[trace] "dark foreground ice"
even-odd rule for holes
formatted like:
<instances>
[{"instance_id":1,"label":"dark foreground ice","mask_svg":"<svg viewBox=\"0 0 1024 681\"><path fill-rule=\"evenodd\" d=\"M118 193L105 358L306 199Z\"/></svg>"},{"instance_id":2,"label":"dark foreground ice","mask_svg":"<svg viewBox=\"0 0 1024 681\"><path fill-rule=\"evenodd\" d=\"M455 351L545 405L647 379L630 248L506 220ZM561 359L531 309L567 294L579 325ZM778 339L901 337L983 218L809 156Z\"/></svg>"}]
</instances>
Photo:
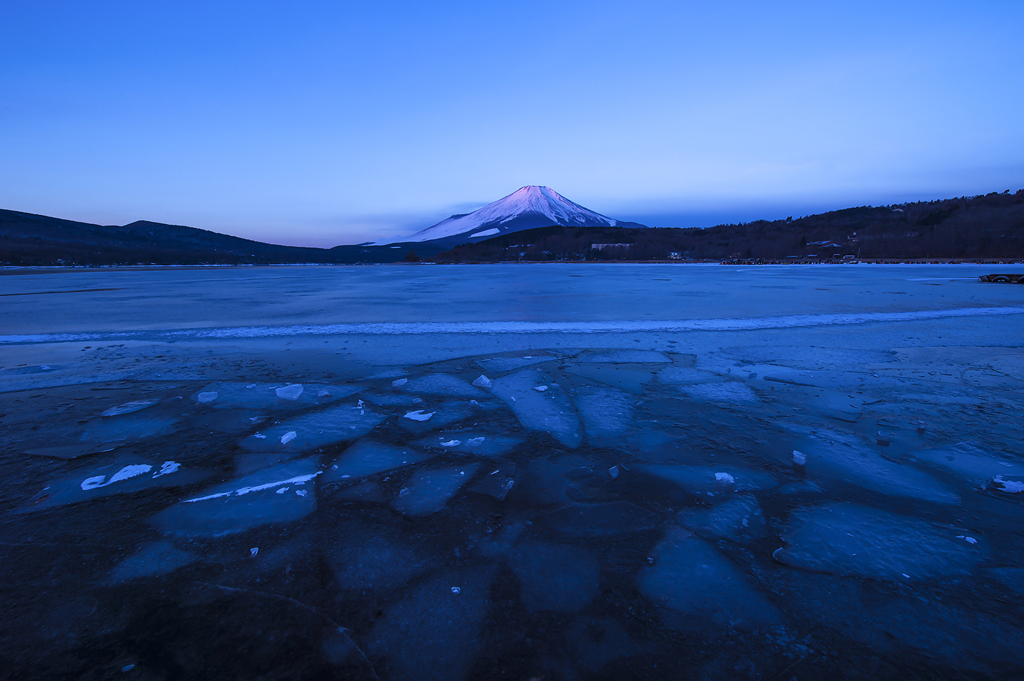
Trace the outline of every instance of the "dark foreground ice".
<instances>
[{"instance_id":1,"label":"dark foreground ice","mask_svg":"<svg viewBox=\"0 0 1024 681\"><path fill-rule=\"evenodd\" d=\"M447 328L276 331L272 316L246 338L225 340L236 327L206 327L214 339L194 335L202 323L120 340L110 328L52 329L98 336L56 339L29 325L1 344L0 562L3 567L0 655L4 678L687 679L976 679L1024 677L1024 419L1024 288L985 288L953 268L763 269L757 278L732 268L556 267L502 271L501 282L519 292L500 308L506 321L537 321L547 330L523 332ZM624 289L635 296L626 321L674 318L692 326L588 331L577 323L609 319L591 301L598 276L614 302ZM444 283L466 268L392 268L418 301L438 296L469 306ZM158 273L187 292L213 274ZM346 298L354 322L393 322ZM301 269L245 272L264 287ZM534 288L580 306L557 314ZM322 279L292 281L322 304ZM830 313L877 315L862 321L823 321ZM884 319L883 294L903 317ZM231 287L236 270L215 271Z\"/></svg>"}]
</instances>

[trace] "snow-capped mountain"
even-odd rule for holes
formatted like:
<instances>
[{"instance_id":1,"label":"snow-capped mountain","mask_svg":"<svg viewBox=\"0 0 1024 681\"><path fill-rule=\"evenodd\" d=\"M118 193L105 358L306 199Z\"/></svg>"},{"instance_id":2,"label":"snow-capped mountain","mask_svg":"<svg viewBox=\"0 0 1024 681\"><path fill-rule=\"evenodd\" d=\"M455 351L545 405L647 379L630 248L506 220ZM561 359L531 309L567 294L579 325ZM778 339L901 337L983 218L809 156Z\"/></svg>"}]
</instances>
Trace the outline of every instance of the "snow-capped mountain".
<instances>
[{"instance_id":1,"label":"snow-capped mountain","mask_svg":"<svg viewBox=\"0 0 1024 681\"><path fill-rule=\"evenodd\" d=\"M444 240L458 242L468 242L532 228L555 225L588 227L609 226L644 227L636 223L620 222L590 210L563 197L552 189L542 186L526 186L505 197L468 214L454 215L407 238L376 242L376 245Z\"/></svg>"}]
</instances>

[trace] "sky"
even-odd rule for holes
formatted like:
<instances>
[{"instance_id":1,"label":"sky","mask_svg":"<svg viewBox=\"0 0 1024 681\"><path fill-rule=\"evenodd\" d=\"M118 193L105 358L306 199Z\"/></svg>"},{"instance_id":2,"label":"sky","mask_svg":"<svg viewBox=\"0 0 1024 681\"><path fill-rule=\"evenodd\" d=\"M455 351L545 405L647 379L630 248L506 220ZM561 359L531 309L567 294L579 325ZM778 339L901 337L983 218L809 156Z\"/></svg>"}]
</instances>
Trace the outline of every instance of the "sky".
<instances>
[{"instance_id":1,"label":"sky","mask_svg":"<svg viewBox=\"0 0 1024 681\"><path fill-rule=\"evenodd\" d=\"M192 226L273 243L329 247L411 234L454 213L468 212L529 184L544 185L601 214L654 226L684 227L795 216L858 205L883 205L1024 188L1024 2L1015 1L842 2L674 1L360 2L191 2L0 0L0 207L107 225L143 219Z\"/></svg>"}]
</instances>

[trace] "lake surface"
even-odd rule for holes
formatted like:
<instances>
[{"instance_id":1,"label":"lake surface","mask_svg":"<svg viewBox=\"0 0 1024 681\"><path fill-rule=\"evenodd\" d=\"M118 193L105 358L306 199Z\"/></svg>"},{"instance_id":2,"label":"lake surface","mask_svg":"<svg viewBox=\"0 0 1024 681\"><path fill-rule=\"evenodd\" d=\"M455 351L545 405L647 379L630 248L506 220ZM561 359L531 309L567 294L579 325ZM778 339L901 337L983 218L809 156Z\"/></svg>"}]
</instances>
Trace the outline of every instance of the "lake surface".
<instances>
[{"instance_id":1,"label":"lake surface","mask_svg":"<svg viewBox=\"0 0 1024 681\"><path fill-rule=\"evenodd\" d=\"M0 276L0 558L4 567L0 657L12 678L87 678L618 679L1012 678L1023 674L1024 444L1024 286L978 283L992 266L427 265L383 267L297 267L49 272Z\"/></svg>"}]
</instances>

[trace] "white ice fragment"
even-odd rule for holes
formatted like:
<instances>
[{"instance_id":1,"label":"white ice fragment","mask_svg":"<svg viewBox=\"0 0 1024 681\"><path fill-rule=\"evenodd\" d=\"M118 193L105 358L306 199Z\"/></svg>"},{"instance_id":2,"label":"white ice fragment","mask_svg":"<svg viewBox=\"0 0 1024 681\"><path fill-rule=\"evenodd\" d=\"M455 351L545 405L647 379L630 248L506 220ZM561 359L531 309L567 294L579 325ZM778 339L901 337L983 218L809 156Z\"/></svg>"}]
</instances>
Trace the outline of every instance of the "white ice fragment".
<instances>
[{"instance_id":1,"label":"white ice fragment","mask_svg":"<svg viewBox=\"0 0 1024 681\"><path fill-rule=\"evenodd\" d=\"M257 384L249 384L245 386L248 389L252 389L257 387Z\"/></svg>"},{"instance_id":2,"label":"white ice fragment","mask_svg":"<svg viewBox=\"0 0 1024 681\"><path fill-rule=\"evenodd\" d=\"M411 420L423 422L428 420L437 412L424 413L425 410L415 410L417 411L412 411L405 414L403 418L407 418Z\"/></svg>"},{"instance_id":3,"label":"white ice fragment","mask_svg":"<svg viewBox=\"0 0 1024 681\"><path fill-rule=\"evenodd\" d=\"M619 475L619 470L618 466L613 466L608 471L610 476L614 479L616 479Z\"/></svg>"},{"instance_id":4,"label":"white ice fragment","mask_svg":"<svg viewBox=\"0 0 1024 681\"><path fill-rule=\"evenodd\" d=\"M959 535L955 538L960 539L962 539L971 544L977 544L977 540L975 538L964 535Z\"/></svg>"},{"instance_id":5,"label":"white ice fragment","mask_svg":"<svg viewBox=\"0 0 1024 681\"><path fill-rule=\"evenodd\" d=\"M1024 482L1008 480L1003 479L1002 475L998 475L993 478L993 481L1001 491L1012 493L1019 493L1024 492Z\"/></svg>"},{"instance_id":6,"label":"white ice fragment","mask_svg":"<svg viewBox=\"0 0 1024 681\"><path fill-rule=\"evenodd\" d=\"M218 498L237 496L241 496L249 493L262 491L285 485L295 484L313 479L322 472L317 472L307 475L301 475L286 479L253 486L243 487L231 490L188 499L184 499L181 503L193 503Z\"/></svg>"},{"instance_id":7,"label":"white ice fragment","mask_svg":"<svg viewBox=\"0 0 1024 681\"><path fill-rule=\"evenodd\" d=\"M533 389L539 392L543 392L548 390L548 386L546 385L540 385L542 386L537 386Z\"/></svg>"},{"instance_id":8,"label":"white ice fragment","mask_svg":"<svg viewBox=\"0 0 1024 681\"><path fill-rule=\"evenodd\" d=\"M485 441L485 437L482 436L478 437L470 438L466 443L467 446L473 447L481 445Z\"/></svg>"},{"instance_id":9,"label":"white ice fragment","mask_svg":"<svg viewBox=\"0 0 1024 681\"><path fill-rule=\"evenodd\" d=\"M252 423L256 423L260 421L261 419L261 417L250 417L249 420Z\"/></svg>"},{"instance_id":10,"label":"white ice fragment","mask_svg":"<svg viewBox=\"0 0 1024 681\"><path fill-rule=\"evenodd\" d=\"M901 575L905 578L910 579L910 575L904 573Z\"/></svg>"},{"instance_id":11,"label":"white ice fragment","mask_svg":"<svg viewBox=\"0 0 1024 681\"><path fill-rule=\"evenodd\" d=\"M332 396L332 394L329 390L325 389L319 389L317 395L319 397L325 397Z\"/></svg>"},{"instance_id":12,"label":"white ice fragment","mask_svg":"<svg viewBox=\"0 0 1024 681\"><path fill-rule=\"evenodd\" d=\"M402 488L399 492L398 496L399 498L404 497L411 493L409 488Z\"/></svg>"},{"instance_id":13,"label":"white ice fragment","mask_svg":"<svg viewBox=\"0 0 1024 681\"><path fill-rule=\"evenodd\" d=\"M296 490L295 494L302 497L306 496L307 492L306 490Z\"/></svg>"},{"instance_id":14,"label":"white ice fragment","mask_svg":"<svg viewBox=\"0 0 1024 681\"><path fill-rule=\"evenodd\" d=\"M455 447L460 445L461 441L456 439L452 439L452 440L440 442L440 446L445 447Z\"/></svg>"},{"instance_id":15,"label":"white ice fragment","mask_svg":"<svg viewBox=\"0 0 1024 681\"><path fill-rule=\"evenodd\" d=\"M280 440L281 444L286 444L291 441L295 439L297 435L296 431L289 431L281 436Z\"/></svg>"},{"instance_id":16,"label":"white ice fragment","mask_svg":"<svg viewBox=\"0 0 1024 681\"><path fill-rule=\"evenodd\" d=\"M357 404L357 408L362 409L364 409L365 405L363 400L361 399L359 399Z\"/></svg>"},{"instance_id":17,"label":"white ice fragment","mask_svg":"<svg viewBox=\"0 0 1024 681\"><path fill-rule=\"evenodd\" d=\"M793 461L794 465L800 466L804 466L807 462L807 455L794 449L793 454Z\"/></svg>"},{"instance_id":18,"label":"white ice fragment","mask_svg":"<svg viewBox=\"0 0 1024 681\"><path fill-rule=\"evenodd\" d=\"M282 494L286 492L289 488L290 487L282 487L276 491L276 494Z\"/></svg>"},{"instance_id":19,"label":"white ice fragment","mask_svg":"<svg viewBox=\"0 0 1024 681\"><path fill-rule=\"evenodd\" d=\"M303 391L303 386L300 384L290 384L290 385L276 389L275 392L279 398L295 401L299 398Z\"/></svg>"},{"instance_id":20,"label":"white ice fragment","mask_svg":"<svg viewBox=\"0 0 1024 681\"><path fill-rule=\"evenodd\" d=\"M266 439L266 435L259 433L258 432L254 434L254 438L259 439Z\"/></svg>"},{"instance_id":21,"label":"white ice fragment","mask_svg":"<svg viewBox=\"0 0 1024 681\"><path fill-rule=\"evenodd\" d=\"M413 397L412 400L413 403L422 403L423 401L421 398L417 397Z\"/></svg>"},{"instance_id":22,"label":"white ice fragment","mask_svg":"<svg viewBox=\"0 0 1024 681\"><path fill-rule=\"evenodd\" d=\"M731 484L735 483L735 478L731 474L724 472L716 472L715 477L716 481Z\"/></svg>"},{"instance_id":23,"label":"white ice fragment","mask_svg":"<svg viewBox=\"0 0 1024 681\"><path fill-rule=\"evenodd\" d=\"M454 586L452 587L451 588L451 592L456 595L460 593L461 591L460 587Z\"/></svg>"},{"instance_id":24,"label":"white ice fragment","mask_svg":"<svg viewBox=\"0 0 1024 681\"><path fill-rule=\"evenodd\" d=\"M476 379L472 383L472 385L477 387L484 388L491 388L493 384L489 378L482 374Z\"/></svg>"},{"instance_id":25,"label":"white ice fragment","mask_svg":"<svg viewBox=\"0 0 1024 681\"><path fill-rule=\"evenodd\" d=\"M152 470L152 466L145 464L127 465L121 469L110 477L110 479L104 482L105 476L97 476L88 478L81 483L81 489L85 491L108 486L117 482L132 478Z\"/></svg>"},{"instance_id":26,"label":"white ice fragment","mask_svg":"<svg viewBox=\"0 0 1024 681\"><path fill-rule=\"evenodd\" d=\"M255 557L258 553L258 547L254 547L250 549L250 555L251 557Z\"/></svg>"},{"instance_id":27,"label":"white ice fragment","mask_svg":"<svg viewBox=\"0 0 1024 681\"><path fill-rule=\"evenodd\" d=\"M516 402L516 398L515 396L511 396L511 400L512 402Z\"/></svg>"},{"instance_id":28,"label":"white ice fragment","mask_svg":"<svg viewBox=\"0 0 1024 681\"><path fill-rule=\"evenodd\" d=\"M112 407L102 412L100 416L108 417L136 412L154 405L159 401L156 400L140 400L126 403L118 406Z\"/></svg>"},{"instance_id":29,"label":"white ice fragment","mask_svg":"<svg viewBox=\"0 0 1024 681\"><path fill-rule=\"evenodd\" d=\"M180 469L180 464L173 461L165 461L162 465L159 471L152 476L154 478L173 473Z\"/></svg>"},{"instance_id":30,"label":"white ice fragment","mask_svg":"<svg viewBox=\"0 0 1024 681\"><path fill-rule=\"evenodd\" d=\"M393 380L391 385L394 387L399 387L404 385L409 382L407 378L400 378L400 379Z\"/></svg>"},{"instance_id":31,"label":"white ice fragment","mask_svg":"<svg viewBox=\"0 0 1024 681\"><path fill-rule=\"evenodd\" d=\"M217 392L200 392L197 397L199 403L208 403L213 401L217 398L218 394Z\"/></svg>"}]
</instances>

